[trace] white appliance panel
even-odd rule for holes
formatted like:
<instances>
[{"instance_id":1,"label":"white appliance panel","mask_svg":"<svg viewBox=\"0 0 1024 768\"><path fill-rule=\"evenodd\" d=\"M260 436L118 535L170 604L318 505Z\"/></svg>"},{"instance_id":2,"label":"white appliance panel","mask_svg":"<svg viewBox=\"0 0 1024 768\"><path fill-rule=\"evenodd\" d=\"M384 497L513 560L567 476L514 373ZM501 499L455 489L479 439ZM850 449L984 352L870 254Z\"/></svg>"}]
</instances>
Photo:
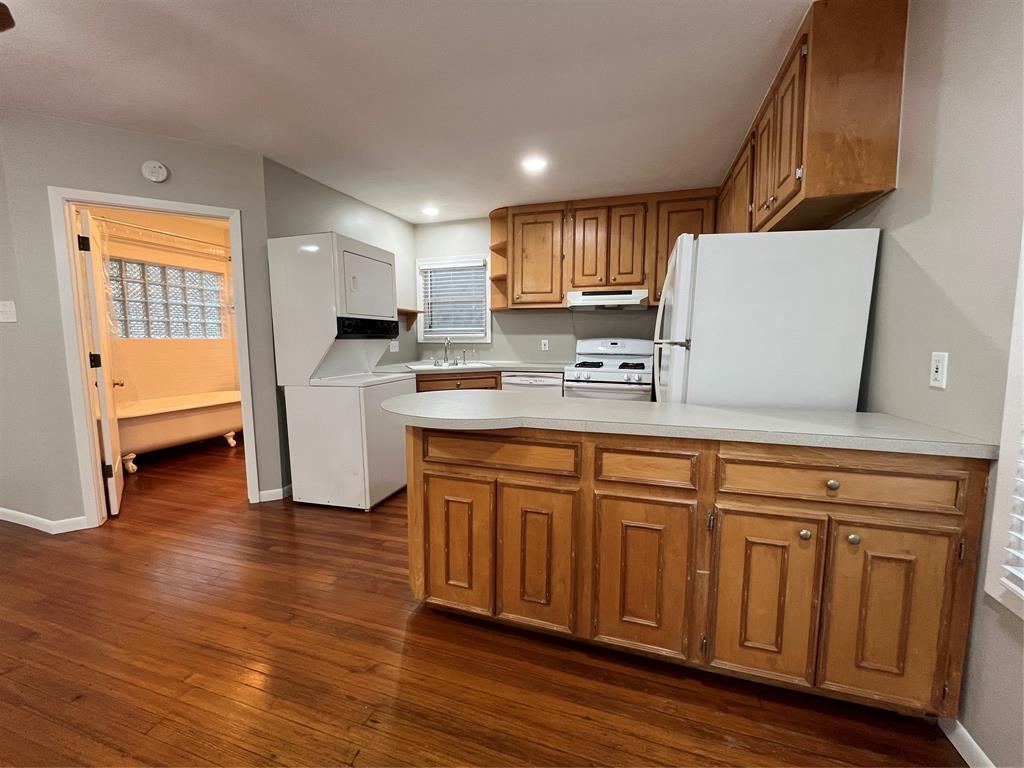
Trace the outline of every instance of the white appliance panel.
<instances>
[{"instance_id":1,"label":"white appliance panel","mask_svg":"<svg viewBox=\"0 0 1024 768\"><path fill-rule=\"evenodd\" d=\"M562 394L563 374L551 373L503 372L501 378L502 391L514 391L529 392L532 396L544 398L560 398Z\"/></svg>"},{"instance_id":2,"label":"white appliance panel","mask_svg":"<svg viewBox=\"0 0 1024 768\"><path fill-rule=\"evenodd\" d=\"M580 382L566 381L564 385L564 396L570 398L584 398L593 399L651 401L651 385L622 384L591 382L584 383Z\"/></svg>"},{"instance_id":3,"label":"white appliance panel","mask_svg":"<svg viewBox=\"0 0 1024 768\"><path fill-rule=\"evenodd\" d=\"M302 502L359 508L367 508L363 452L364 440L362 420L360 416L360 389L352 387L289 387L285 391L293 499Z\"/></svg>"},{"instance_id":4,"label":"white appliance panel","mask_svg":"<svg viewBox=\"0 0 1024 768\"><path fill-rule=\"evenodd\" d=\"M415 376L404 376L401 378L359 388L362 398L363 432L365 437L366 487L367 509L404 487L406 483L406 471L405 452L406 438L404 425L388 416L381 407L382 401L404 394L410 394L416 391Z\"/></svg>"},{"instance_id":5,"label":"white appliance panel","mask_svg":"<svg viewBox=\"0 0 1024 768\"><path fill-rule=\"evenodd\" d=\"M670 265L666 280L667 286L663 291L655 333L656 357L658 400L665 402L685 402L689 359L688 351L682 344L690 340L696 252L696 238L688 233L679 237L670 257Z\"/></svg>"},{"instance_id":6,"label":"white appliance panel","mask_svg":"<svg viewBox=\"0 0 1024 768\"><path fill-rule=\"evenodd\" d=\"M394 272L393 264L347 250L340 253L341 267L338 276L343 276L338 287L343 296L339 297L338 305L344 307L345 316L378 319L394 319L396 304Z\"/></svg>"},{"instance_id":7,"label":"white appliance panel","mask_svg":"<svg viewBox=\"0 0 1024 768\"><path fill-rule=\"evenodd\" d=\"M686 379L686 402L706 405L820 408L834 410L855 410L858 398L879 233L874 229L700 236L697 245L690 337L692 341Z\"/></svg>"}]
</instances>

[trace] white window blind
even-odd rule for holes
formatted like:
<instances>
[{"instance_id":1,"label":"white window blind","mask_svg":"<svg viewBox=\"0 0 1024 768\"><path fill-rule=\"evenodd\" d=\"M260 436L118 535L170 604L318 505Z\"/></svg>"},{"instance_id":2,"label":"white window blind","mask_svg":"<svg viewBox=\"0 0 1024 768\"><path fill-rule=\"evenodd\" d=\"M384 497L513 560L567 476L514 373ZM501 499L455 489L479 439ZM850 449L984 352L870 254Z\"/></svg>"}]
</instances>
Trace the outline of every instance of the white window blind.
<instances>
[{"instance_id":1,"label":"white window blind","mask_svg":"<svg viewBox=\"0 0 1024 768\"><path fill-rule=\"evenodd\" d=\"M1022 423L1016 460L1012 504L1004 549L1004 557L1001 565L1003 572L1000 576L1000 583L1024 600L1024 425Z\"/></svg>"},{"instance_id":2,"label":"white window blind","mask_svg":"<svg viewBox=\"0 0 1024 768\"><path fill-rule=\"evenodd\" d=\"M460 340L488 341L490 336L489 299L489 289L486 260L480 256L442 261L418 261L419 294L421 314L419 341L440 341L448 337Z\"/></svg>"}]
</instances>

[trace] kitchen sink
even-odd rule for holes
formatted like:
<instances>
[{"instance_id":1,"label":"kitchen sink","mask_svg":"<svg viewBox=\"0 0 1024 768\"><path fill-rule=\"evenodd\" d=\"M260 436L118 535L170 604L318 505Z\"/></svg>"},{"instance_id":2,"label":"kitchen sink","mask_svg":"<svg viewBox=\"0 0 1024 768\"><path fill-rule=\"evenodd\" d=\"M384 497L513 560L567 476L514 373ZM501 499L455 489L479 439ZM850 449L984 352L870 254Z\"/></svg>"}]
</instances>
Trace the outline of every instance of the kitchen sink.
<instances>
[{"instance_id":1,"label":"kitchen sink","mask_svg":"<svg viewBox=\"0 0 1024 768\"><path fill-rule=\"evenodd\" d=\"M448 370L463 370L481 368L488 368L492 367L489 363L479 362L468 362L464 363L456 362L444 363L436 364L432 362L419 362L406 364L406 367L415 371L431 371L438 372Z\"/></svg>"}]
</instances>

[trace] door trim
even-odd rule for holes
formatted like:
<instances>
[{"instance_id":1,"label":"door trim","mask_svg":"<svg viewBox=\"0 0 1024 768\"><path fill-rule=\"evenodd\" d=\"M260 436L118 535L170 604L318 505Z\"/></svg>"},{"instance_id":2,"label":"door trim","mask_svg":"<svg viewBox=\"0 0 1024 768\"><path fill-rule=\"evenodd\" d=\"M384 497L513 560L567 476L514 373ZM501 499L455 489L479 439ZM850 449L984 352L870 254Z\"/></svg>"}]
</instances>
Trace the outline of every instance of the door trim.
<instances>
[{"instance_id":1,"label":"door trim","mask_svg":"<svg viewBox=\"0 0 1024 768\"><path fill-rule=\"evenodd\" d=\"M246 317L240 210L181 202L60 187L48 186L51 227L55 256L65 355L69 384L69 395L86 527L98 527L105 518L105 506L99 456L97 425L90 415L90 394L85 360L87 354L80 331L84 308L79 304L78 272L74 265L74 225L69 213L72 205L95 205L142 209L155 212L213 217L227 220L232 252L232 290L235 309L233 315L243 424L248 503L259 503L259 491Z\"/></svg>"}]
</instances>

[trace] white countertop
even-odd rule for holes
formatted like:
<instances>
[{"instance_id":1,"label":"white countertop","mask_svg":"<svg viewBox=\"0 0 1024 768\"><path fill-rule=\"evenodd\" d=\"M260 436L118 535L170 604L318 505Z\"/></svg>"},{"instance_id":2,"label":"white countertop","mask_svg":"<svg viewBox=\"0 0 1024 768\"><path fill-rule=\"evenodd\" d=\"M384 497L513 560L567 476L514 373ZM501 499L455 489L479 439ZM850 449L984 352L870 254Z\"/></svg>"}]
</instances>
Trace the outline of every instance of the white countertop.
<instances>
[{"instance_id":1,"label":"white countertop","mask_svg":"<svg viewBox=\"0 0 1024 768\"><path fill-rule=\"evenodd\" d=\"M413 361L377 366L373 371L385 373L399 372L423 374L472 372L485 371L563 372L565 367L573 365L575 361L528 362L520 361L502 361L480 360L469 361L468 365L449 368L441 366L413 371L408 367L410 363L417 364L430 364L429 360L424 361Z\"/></svg>"},{"instance_id":2,"label":"white countertop","mask_svg":"<svg viewBox=\"0 0 1024 768\"><path fill-rule=\"evenodd\" d=\"M440 391L401 395L385 401L382 407L408 425L449 430L491 430L523 427L584 432L642 435L881 451L993 459L998 456L998 447L977 439L886 414L776 409L736 409L693 405L564 398L554 410L550 400L539 399L529 393L477 390L473 391Z\"/></svg>"},{"instance_id":3,"label":"white countertop","mask_svg":"<svg viewBox=\"0 0 1024 768\"><path fill-rule=\"evenodd\" d=\"M409 371L392 373L378 372L355 373L336 376L315 378L310 380L310 386L360 387L373 386L386 383L414 378L414 374Z\"/></svg>"}]
</instances>

